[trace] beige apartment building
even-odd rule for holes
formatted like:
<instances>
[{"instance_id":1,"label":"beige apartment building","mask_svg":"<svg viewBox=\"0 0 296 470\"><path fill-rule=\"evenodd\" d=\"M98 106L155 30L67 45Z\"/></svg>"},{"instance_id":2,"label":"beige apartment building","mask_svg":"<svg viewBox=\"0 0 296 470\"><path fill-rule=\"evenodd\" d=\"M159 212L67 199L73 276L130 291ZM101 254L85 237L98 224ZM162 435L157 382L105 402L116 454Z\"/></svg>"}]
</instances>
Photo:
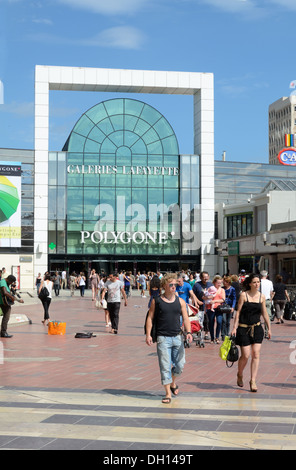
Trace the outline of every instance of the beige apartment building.
<instances>
[{"instance_id":1,"label":"beige apartment building","mask_svg":"<svg viewBox=\"0 0 296 470\"><path fill-rule=\"evenodd\" d=\"M269 164L279 164L278 157L279 152L285 147L285 134L296 134L296 95L291 95L288 97L283 97L273 103L269 107Z\"/></svg>"}]
</instances>

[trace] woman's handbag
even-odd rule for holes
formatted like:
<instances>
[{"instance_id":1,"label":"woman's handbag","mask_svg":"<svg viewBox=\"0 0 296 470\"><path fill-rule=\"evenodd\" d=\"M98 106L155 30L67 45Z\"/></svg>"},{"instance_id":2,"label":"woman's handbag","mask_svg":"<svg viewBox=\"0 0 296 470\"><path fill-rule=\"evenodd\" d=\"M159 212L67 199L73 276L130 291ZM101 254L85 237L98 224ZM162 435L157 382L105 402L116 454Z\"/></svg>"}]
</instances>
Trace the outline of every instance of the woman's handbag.
<instances>
[{"instance_id":1,"label":"woman's handbag","mask_svg":"<svg viewBox=\"0 0 296 470\"><path fill-rule=\"evenodd\" d=\"M228 356L229 351L231 347L231 341L229 337L227 336L226 335L222 344L219 349L219 354L221 359L226 361Z\"/></svg>"},{"instance_id":2,"label":"woman's handbag","mask_svg":"<svg viewBox=\"0 0 296 470\"><path fill-rule=\"evenodd\" d=\"M232 313L231 312L231 306L229 305L225 302L224 302L218 307L219 313L228 314Z\"/></svg>"},{"instance_id":3,"label":"woman's handbag","mask_svg":"<svg viewBox=\"0 0 296 470\"><path fill-rule=\"evenodd\" d=\"M234 362L238 361L239 356L239 352L235 342L235 337L231 335L230 342L231 343L230 348L227 356L226 363L227 367L232 367ZM228 364L231 363L231 365Z\"/></svg>"},{"instance_id":4,"label":"woman's handbag","mask_svg":"<svg viewBox=\"0 0 296 470\"><path fill-rule=\"evenodd\" d=\"M49 295L49 291L48 291L47 287L43 286L38 295L38 297L41 301L46 299Z\"/></svg>"}]
</instances>

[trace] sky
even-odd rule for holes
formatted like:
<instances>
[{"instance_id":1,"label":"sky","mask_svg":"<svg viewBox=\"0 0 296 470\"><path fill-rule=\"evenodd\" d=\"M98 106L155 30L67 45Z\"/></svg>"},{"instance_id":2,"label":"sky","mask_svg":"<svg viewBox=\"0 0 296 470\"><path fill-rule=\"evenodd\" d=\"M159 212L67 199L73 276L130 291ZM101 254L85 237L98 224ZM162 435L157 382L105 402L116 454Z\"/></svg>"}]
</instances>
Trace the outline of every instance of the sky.
<instances>
[{"instance_id":1,"label":"sky","mask_svg":"<svg viewBox=\"0 0 296 470\"><path fill-rule=\"evenodd\" d=\"M0 148L34 149L34 77L36 65L201 72L214 73L215 117L215 160L221 160L224 150L228 161L268 163L268 105L277 100L292 93L291 83L296 80L295 53L296 0L0 0L0 82L0 144ZM193 153L193 100L191 96L118 94L91 92L50 91L50 120L49 140L50 150L61 151L70 132L81 115L97 103L115 97L126 97L139 99L153 106L163 114L173 127L179 143L180 153Z\"/></svg>"}]
</instances>

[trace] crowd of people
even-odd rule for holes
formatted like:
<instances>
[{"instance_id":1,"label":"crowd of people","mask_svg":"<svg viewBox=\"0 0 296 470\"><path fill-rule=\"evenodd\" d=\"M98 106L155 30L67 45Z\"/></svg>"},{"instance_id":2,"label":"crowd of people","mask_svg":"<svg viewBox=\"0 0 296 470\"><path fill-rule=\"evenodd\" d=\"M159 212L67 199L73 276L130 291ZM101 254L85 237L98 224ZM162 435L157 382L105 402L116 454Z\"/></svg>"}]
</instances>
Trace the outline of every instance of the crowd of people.
<instances>
[{"instance_id":1,"label":"crowd of people","mask_svg":"<svg viewBox=\"0 0 296 470\"><path fill-rule=\"evenodd\" d=\"M211 343L218 344L224 340L226 336L235 338L235 342L240 348L241 352L238 362L237 385L243 388L245 368L250 358L250 379L249 384L251 393L257 391L256 381L259 364L261 346L264 338L271 339L272 304L274 305L277 324L284 323L283 316L285 303L290 300L282 276L277 275L274 283L268 279L268 273L263 270L260 274L254 273L247 274L243 269L238 275L216 275L210 280L209 272L166 274L161 282L162 291L157 298L151 294L149 311L146 323L146 342L149 347L153 344L152 332L154 321L156 325L157 349L161 379L166 393L161 402L170 403L172 394L176 395L180 392L175 380L182 372L185 362L184 344L180 339L180 325L177 321L177 316L181 317L181 323L187 341L192 342L190 323L187 311L184 305L192 304L203 313L203 325L205 336ZM263 317L264 329L261 323L261 317ZM227 304L228 308L221 308ZM233 324L231 329L231 319Z\"/></svg>"},{"instance_id":2,"label":"crowd of people","mask_svg":"<svg viewBox=\"0 0 296 470\"><path fill-rule=\"evenodd\" d=\"M196 272L162 273L158 272L140 273L135 276L130 272L111 273L110 275L98 274L93 268L87 277L84 272L77 273L73 272L67 277L66 271L52 273L38 274L35 283L38 295L45 289L46 296L41 299L44 311L43 325L50 321L49 310L53 293L58 296L61 289L70 289L70 295L74 296L76 288L84 296L86 286L91 289L93 305L105 311L106 326L112 334L118 334L119 326L119 315L122 298L125 306L134 289L139 291L137 295L147 299L148 312L145 326L146 334L146 345L151 346L153 342L157 342L157 350L161 379L165 392L162 403L171 403L171 394L178 395L179 389L176 381L182 372L185 364L184 337L190 344L192 340L191 325L187 306L192 305L199 312L203 312L203 327L205 339L214 344L220 344L228 336L234 337L236 343L242 350L238 361L237 384L241 388L244 383L244 371L250 357L250 391L257 392L256 378L258 371L261 346L264 338L271 339L271 329L272 311L274 311L275 323L280 324L284 322L284 310L286 302L291 300L281 275L277 275L274 283L269 279L267 271L247 274L243 269L238 275L215 275L211 280L208 271ZM14 276L4 276L2 271L0 281L0 306L3 315L1 337L9 337L7 329L11 308L6 299L16 300L13 289L16 280ZM154 327L155 339L152 333ZM261 322L263 316L263 327Z\"/></svg>"}]
</instances>

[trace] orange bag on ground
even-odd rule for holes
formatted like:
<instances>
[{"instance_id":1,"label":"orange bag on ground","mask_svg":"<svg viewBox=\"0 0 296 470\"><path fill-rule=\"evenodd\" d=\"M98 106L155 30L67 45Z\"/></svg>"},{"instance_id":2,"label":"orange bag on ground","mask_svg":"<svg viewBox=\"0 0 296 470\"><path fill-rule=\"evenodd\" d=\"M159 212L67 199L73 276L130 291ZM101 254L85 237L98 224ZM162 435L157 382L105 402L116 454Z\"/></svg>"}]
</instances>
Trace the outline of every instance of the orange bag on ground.
<instances>
[{"instance_id":1,"label":"orange bag on ground","mask_svg":"<svg viewBox=\"0 0 296 470\"><path fill-rule=\"evenodd\" d=\"M65 322L51 321L48 324L48 334L51 335L64 335L66 332L66 324Z\"/></svg>"}]
</instances>

